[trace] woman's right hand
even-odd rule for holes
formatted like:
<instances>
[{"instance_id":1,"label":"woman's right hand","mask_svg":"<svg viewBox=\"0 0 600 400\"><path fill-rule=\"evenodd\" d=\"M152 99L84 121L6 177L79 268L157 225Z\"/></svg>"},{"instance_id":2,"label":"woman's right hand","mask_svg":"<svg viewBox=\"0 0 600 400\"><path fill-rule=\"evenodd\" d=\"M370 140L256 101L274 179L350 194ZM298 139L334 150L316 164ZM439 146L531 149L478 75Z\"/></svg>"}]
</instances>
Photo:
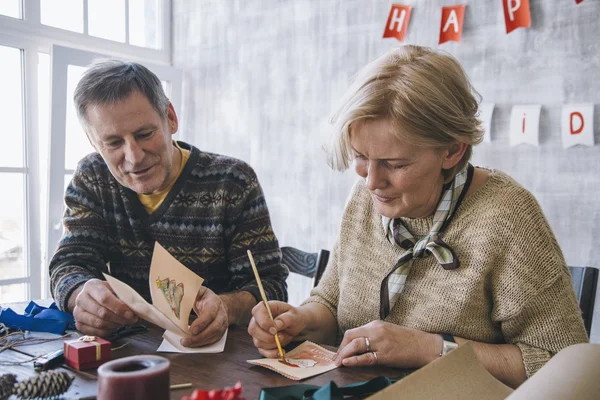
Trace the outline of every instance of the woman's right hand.
<instances>
[{"instance_id":1,"label":"woman's right hand","mask_svg":"<svg viewBox=\"0 0 600 400\"><path fill-rule=\"evenodd\" d=\"M254 344L263 356L269 358L279 358L279 354L275 340L274 335L278 334L281 345L285 346L291 342L304 329L306 324L300 313L298 308L294 307L287 303L279 301L269 301L269 306L273 315L274 321L270 319L268 312L263 302L259 302L252 310L252 318L249 324L248 331L253 338Z\"/></svg>"}]
</instances>

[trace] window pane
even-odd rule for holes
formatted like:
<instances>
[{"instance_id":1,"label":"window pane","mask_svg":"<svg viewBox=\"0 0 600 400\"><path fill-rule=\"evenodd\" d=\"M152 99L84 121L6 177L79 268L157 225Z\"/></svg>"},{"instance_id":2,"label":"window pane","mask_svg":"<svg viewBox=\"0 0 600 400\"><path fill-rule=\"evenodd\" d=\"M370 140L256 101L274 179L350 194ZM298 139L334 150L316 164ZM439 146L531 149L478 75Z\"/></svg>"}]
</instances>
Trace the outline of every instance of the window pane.
<instances>
[{"instance_id":1,"label":"window pane","mask_svg":"<svg viewBox=\"0 0 600 400\"><path fill-rule=\"evenodd\" d=\"M88 30L90 35L114 41L125 42L125 4L124 0L88 0Z\"/></svg>"},{"instance_id":2,"label":"window pane","mask_svg":"<svg viewBox=\"0 0 600 400\"><path fill-rule=\"evenodd\" d=\"M41 0L41 23L47 25L75 32L83 33L83 0Z\"/></svg>"},{"instance_id":3,"label":"window pane","mask_svg":"<svg viewBox=\"0 0 600 400\"><path fill-rule=\"evenodd\" d=\"M78 162L85 156L95 151L89 142L81 126L77 117L73 101L73 96L75 88L86 68L77 66L69 65L67 73L67 103L66 126L65 169L75 169Z\"/></svg>"},{"instance_id":4,"label":"window pane","mask_svg":"<svg viewBox=\"0 0 600 400\"><path fill-rule=\"evenodd\" d=\"M20 0L1 0L0 3L0 14L15 18L21 18L20 15Z\"/></svg>"},{"instance_id":5,"label":"window pane","mask_svg":"<svg viewBox=\"0 0 600 400\"><path fill-rule=\"evenodd\" d=\"M158 49L160 48L160 9L158 0L129 0L129 42L134 45Z\"/></svg>"},{"instance_id":6,"label":"window pane","mask_svg":"<svg viewBox=\"0 0 600 400\"><path fill-rule=\"evenodd\" d=\"M42 53L38 53L38 123L39 145L39 173L41 186L40 203L40 224L41 242L42 266L47 266L46 253L46 246L48 215L48 166L49 150L50 124L49 120L50 106L50 95L49 91L50 73L50 58L48 54ZM42 285L44 285L48 273L42 272Z\"/></svg>"},{"instance_id":7,"label":"window pane","mask_svg":"<svg viewBox=\"0 0 600 400\"><path fill-rule=\"evenodd\" d=\"M0 96L0 119L5 125L0 140L0 167L23 167L23 118L22 75L21 50L16 48L0 46L0 87L2 91L2 96Z\"/></svg>"},{"instance_id":8,"label":"window pane","mask_svg":"<svg viewBox=\"0 0 600 400\"><path fill-rule=\"evenodd\" d=\"M20 302L28 300L26 290L27 289L26 284L22 283L20 284L15 284L0 286L0 303Z\"/></svg>"},{"instance_id":9,"label":"window pane","mask_svg":"<svg viewBox=\"0 0 600 400\"><path fill-rule=\"evenodd\" d=\"M5 279L16 278L25 276L24 247L24 203L23 199L24 175L19 173L0 173L0 188L10 188L11 192L11 196L0 196L0 278Z\"/></svg>"}]
</instances>

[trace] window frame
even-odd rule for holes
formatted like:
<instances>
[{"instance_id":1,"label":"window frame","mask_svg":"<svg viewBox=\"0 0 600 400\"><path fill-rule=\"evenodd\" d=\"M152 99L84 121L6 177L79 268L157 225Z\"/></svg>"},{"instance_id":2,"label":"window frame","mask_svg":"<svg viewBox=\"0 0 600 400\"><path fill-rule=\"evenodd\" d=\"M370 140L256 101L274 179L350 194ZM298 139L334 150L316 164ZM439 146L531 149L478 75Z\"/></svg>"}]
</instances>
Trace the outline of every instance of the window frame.
<instances>
[{"instance_id":1,"label":"window frame","mask_svg":"<svg viewBox=\"0 0 600 400\"><path fill-rule=\"evenodd\" d=\"M52 152L53 141L51 136L49 142L49 160L47 177L40 176L40 154L38 146L40 134L38 128L38 53L50 54L50 72L52 77L54 67L53 46L57 45L77 49L83 49L106 56L127 59L171 71L171 0L159 0L160 13L159 42L160 49L146 48L129 44L129 1L126 1L125 12L126 44L87 35L87 23L88 0L83 0L84 33L78 33L41 24L41 0L21 0L21 19L0 15L0 45L21 49L23 129L23 166L18 168L8 167L0 167L0 173L22 173L24 181L24 259L25 263L24 276L20 278L0 279L0 286L15 284L25 284L27 299L45 298L50 295L48 286L47 267L57 243L49 233L53 228L57 228L52 213L56 213L56 203L51 196L53 176L57 176L52 159L58 159ZM41 188L42 179L48 179L49 183L47 211L48 227L46 232L41 232ZM64 185L64 159L65 147L62 150L61 179L59 187L61 191L61 200L58 204L59 216L62 211L62 189ZM179 105L181 97L181 74L179 74L179 84L173 86L173 103ZM46 235L45 261L42 255L41 240L42 234ZM50 135L54 133L53 126L55 117L50 113ZM57 83L50 80L50 93Z\"/></svg>"}]
</instances>

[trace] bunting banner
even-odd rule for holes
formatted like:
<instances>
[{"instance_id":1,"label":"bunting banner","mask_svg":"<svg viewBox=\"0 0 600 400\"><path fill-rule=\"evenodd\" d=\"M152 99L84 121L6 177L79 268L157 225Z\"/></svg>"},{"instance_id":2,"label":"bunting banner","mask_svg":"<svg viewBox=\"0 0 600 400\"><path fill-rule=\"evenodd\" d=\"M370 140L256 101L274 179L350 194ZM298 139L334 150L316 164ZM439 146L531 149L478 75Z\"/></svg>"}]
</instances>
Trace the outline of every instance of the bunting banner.
<instances>
[{"instance_id":1,"label":"bunting banner","mask_svg":"<svg viewBox=\"0 0 600 400\"><path fill-rule=\"evenodd\" d=\"M520 27L529 28L531 24L531 20L529 4L529 0L502 0L504 12L506 29L507 34Z\"/></svg>"},{"instance_id":2,"label":"bunting banner","mask_svg":"<svg viewBox=\"0 0 600 400\"><path fill-rule=\"evenodd\" d=\"M495 105L494 103L481 103L479 107L480 112L479 119L481 122L484 129L484 133L483 142L486 143L491 143L491 123L494 109Z\"/></svg>"},{"instance_id":3,"label":"bunting banner","mask_svg":"<svg viewBox=\"0 0 600 400\"><path fill-rule=\"evenodd\" d=\"M462 34L464 16L466 5L462 4L460 5L442 7L442 13L440 29L439 44L441 44L450 41L460 42Z\"/></svg>"},{"instance_id":4,"label":"bunting banner","mask_svg":"<svg viewBox=\"0 0 600 400\"><path fill-rule=\"evenodd\" d=\"M578 4L582 3L584 0L575 0L575 3Z\"/></svg>"},{"instance_id":5,"label":"bunting banner","mask_svg":"<svg viewBox=\"0 0 600 400\"><path fill-rule=\"evenodd\" d=\"M594 104L580 104L578 105L564 105L562 109L561 132L563 148L571 147L578 144L586 146L594 146L594 121L593 117L594 109Z\"/></svg>"},{"instance_id":6,"label":"bunting banner","mask_svg":"<svg viewBox=\"0 0 600 400\"><path fill-rule=\"evenodd\" d=\"M541 105L516 105L512 107L510 123L510 145L515 146L524 143L539 146L539 121L541 110Z\"/></svg>"},{"instance_id":7,"label":"bunting banner","mask_svg":"<svg viewBox=\"0 0 600 400\"><path fill-rule=\"evenodd\" d=\"M383 35L383 38L395 38L399 41L403 41L405 37L410 17L412 7L410 6L396 4L392 4L390 12L385 28Z\"/></svg>"}]
</instances>

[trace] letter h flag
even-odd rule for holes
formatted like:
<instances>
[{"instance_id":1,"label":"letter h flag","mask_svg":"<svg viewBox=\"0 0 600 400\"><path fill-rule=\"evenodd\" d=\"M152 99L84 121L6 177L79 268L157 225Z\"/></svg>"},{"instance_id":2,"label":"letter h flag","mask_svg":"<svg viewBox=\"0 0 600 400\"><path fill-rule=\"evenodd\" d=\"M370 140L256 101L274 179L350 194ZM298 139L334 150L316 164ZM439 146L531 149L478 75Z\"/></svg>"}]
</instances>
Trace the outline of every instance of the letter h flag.
<instances>
[{"instance_id":1,"label":"letter h flag","mask_svg":"<svg viewBox=\"0 0 600 400\"><path fill-rule=\"evenodd\" d=\"M529 0L502 0L504 12L506 29L507 34L520 27L528 28L531 24L530 10L529 5Z\"/></svg>"},{"instance_id":2,"label":"letter h flag","mask_svg":"<svg viewBox=\"0 0 600 400\"><path fill-rule=\"evenodd\" d=\"M412 7L410 6L396 4L392 4L390 12L385 28L383 35L383 38L390 38L395 37L398 41L403 41L406 33Z\"/></svg>"},{"instance_id":3,"label":"letter h flag","mask_svg":"<svg viewBox=\"0 0 600 400\"><path fill-rule=\"evenodd\" d=\"M442 7L442 15L440 29L439 44L441 44L450 41L460 42L462 33L465 9L466 4L461 5Z\"/></svg>"}]
</instances>

